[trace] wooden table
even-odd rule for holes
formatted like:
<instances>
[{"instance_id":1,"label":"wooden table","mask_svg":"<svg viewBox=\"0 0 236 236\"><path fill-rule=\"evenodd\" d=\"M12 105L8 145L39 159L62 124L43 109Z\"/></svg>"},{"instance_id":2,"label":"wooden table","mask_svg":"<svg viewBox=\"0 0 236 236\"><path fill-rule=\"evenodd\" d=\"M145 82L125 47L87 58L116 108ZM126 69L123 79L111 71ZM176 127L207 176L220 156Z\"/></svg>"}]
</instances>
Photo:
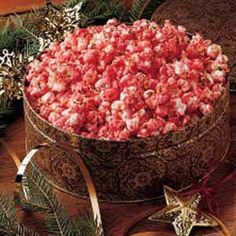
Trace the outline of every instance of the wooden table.
<instances>
[{"instance_id":1,"label":"wooden table","mask_svg":"<svg viewBox=\"0 0 236 236\"><path fill-rule=\"evenodd\" d=\"M43 6L45 1L46 0L1 0L0 3L0 15L3 15L16 12L18 13L27 11L34 8L38 8ZM132 3L132 0L124 0L125 5L128 7L130 7ZM66 0L52 0L52 2L56 4L64 2Z\"/></svg>"},{"instance_id":2,"label":"wooden table","mask_svg":"<svg viewBox=\"0 0 236 236\"><path fill-rule=\"evenodd\" d=\"M37 7L37 8L43 6L45 1L43 0L1 0L0 3L0 15L2 15L17 12L17 13L24 12ZM52 2L57 4L62 2L64 0L53 0Z\"/></svg>"},{"instance_id":3,"label":"wooden table","mask_svg":"<svg viewBox=\"0 0 236 236\"><path fill-rule=\"evenodd\" d=\"M163 205L161 206L154 202L149 203L137 204L101 204L103 220L106 231L108 235L117 236L121 236L135 223L156 210L160 209ZM231 181L222 188L217 191L216 198L219 204L220 218L227 226L232 234L232 236L236 234L236 181ZM0 148L0 191L6 192L11 196L14 186L14 180L16 173L16 168L12 160L4 150ZM24 139L25 137L23 117L19 117L9 128L5 139L10 146L15 150L19 157L23 157L25 153L24 148ZM147 230L154 230L158 232L154 235L161 236L170 236L175 235L171 225L158 223L158 224L144 220L138 224L132 232ZM60 200L64 204L65 204L72 216L78 216L82 208L89 208L89 202L71 197L63 193L57 193ZM43 214L28 214L22 211L23 212L19 212L20 216L26 224L35 228L40 231L40 235L46 235L45 227L42 222L43 218ZM236 156L236 95L231 95L231 116L232 138L232 142L229 154L230 159L234 159ZM221 234L216 232L215 230L207 229L208 230L194 231L193 235L206 235L216 236ZM218 175L220 175L226 171L228 167L222 167L222 169Z\"/></svg>"}]
</instances>

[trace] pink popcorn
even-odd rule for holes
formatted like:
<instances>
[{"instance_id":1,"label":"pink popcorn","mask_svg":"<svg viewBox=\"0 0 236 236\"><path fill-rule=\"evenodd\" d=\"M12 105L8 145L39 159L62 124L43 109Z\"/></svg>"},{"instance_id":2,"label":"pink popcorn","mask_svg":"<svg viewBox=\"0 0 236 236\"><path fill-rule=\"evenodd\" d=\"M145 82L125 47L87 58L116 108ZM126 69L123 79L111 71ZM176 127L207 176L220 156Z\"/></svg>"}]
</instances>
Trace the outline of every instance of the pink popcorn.
<instances>
[{"instance_id":1,"label":"pink popcorn","mask_svg":"<svg viewBox=\"0 0 236 236\"><path fill-rule=\"evenodd\" d=\"M215 82L219 82L224 83L225 81L225 72L221 70L216 70L214 71L213 71L211 75L212 75L212 77Z\"/></svg>"},{"instance_id":2,"label":"pink popcorn","mask_svg":"<svg viewBox=\"0 0 236 236\"><path fill-rule=\"evenodd\" d=\"M146 122L141 125L140 129L137 134L138 137L146 137L155 135L159 134L160 131L158 129L159 125L158 127L158 121L154 119L151 119Z\"/></svg>"},{"instance_id":3,"label":"pink popcorn","mask_svg":"<svg viewBox=\"0 0 236 236\"><path fill-rule=\"evenodd\" d=\"M113 19L108 21L106 25L90 27L86 29L77 29L72 33L66 35L63 42L52 43L46 51L36 60L29 65L26 80L26 94L34 109L45 119L61 129L81 135L88 138L115 140L125 140L135 138L143 138L155 135L162 135L180 129L212 112L217 101L222 95L226 88L226 75L228 71L228 58L223 54L220 46L202 38L198 33L190 39L187 34L185 28L181 26L176 27L168 21L162 26L147 20L136 21L131 25L122 24Z\"/></svg>"},{"instance_id":4,"label":"pink popcorn","mask_svg":"<svg viewBox=\"0 0 236 236\"><path fill-rule=\"evenodd\" d=\"M124 101L116 100L117 101L113 101L113 103L111 105L111 109L114 110L120 111L124 110L126 106L125 107L125 102Z\"/></svg>"},{"instance_id":5,"label":"pink popcorn","mask_svg":"<svg viewBox=\"0 0 236 236\"><path fill-rule=\"evenodd\" d=\"M74 126L78 124L79 122L79 114L77 113L72 113L74 114L70 114L70 116L68 120L66 121L66 125L70 126Z\"/></svg>"},{"instance_id":6,"label":"pink popcorn","mask_svg":"<svg viewBox=\"0 0 236 236\"><path fill-rule=\"evenodd\" d=\"M185 63L176 61L175 63L174 61L174 68L175 74L180 75L188 72L189 70L189 68Z\"/></svg>"},{"instance_id":7,"label":"pink popcorn","mask_svg":"<svg viewBox=\"0 0 236 236\"><path fill-rule=\"evenodd\" d=\"M182 98L177 98L175 102L176 102L176 113L179 115L183 116L185 113L187 108L186 104L183 103L181 99Z\"/></svg>"},{"instance_id":8,"label":"pink popcorn","mask_svg":"<svg viewBox=\"0 0 236 236\"><path fill-rule=\"evenodd\" d=\"M201 103L200 104L199 108L203 115L206 115L212 112L213 111L213 107L209 104Z\"/></svg>"},{"instance_id":9,"label":"pink popcorn","mask_svg":"<svg viewBox=\"0 0 236 236\"><path fill-rule=\"evenodd\" d=\"M126 123L127 130L133 132L137 131L138 127L139 129L140 119L137 117L135 117L131 119L127 119L125 123Z\"/></svg>"},{"instance_id":10,"label":"pink popcorn","mask_svg":"<svg viewBox=\"0 0 236 236\"><path fill-rule=\"evenodd\" d=\"M131 135L129 131L125 128L126 129L121 130L118 135L117 138L119 140L125 140L129 139Z\"/></svg>"},{"instance_id":11,"label":"pink popcorn","mask_svg":"<svg viewBox=\"0 0 236 236\"><path fill-rule=\"evenodd\" d=\"M41 97L41 102L44 104L49 104L54 102L55 98L55 96L53 92L48 92Z\"/></svg>"},{"instance_id":12,"label":"pink popcorn","mask_svg":"<svg viewBox=\"0 0 236 236\"><path fill-rule=\"evenodd\" d=\"M207 49L207 55L214 59L216 59L216 57L220 54L222 54L222 49L219 45L215 44L210 45Z\"/></svg>"},{"instance_id":13,"label":"pink popcorn","mask_svg":"<svg viewBox=\"0 0 236 236\"><path fill-rule=\"evenodd\" d=\"M177 130L177 127L174 123L170 122L166 122L164 127L162 131L163 134L165 134L171 131Z\"/></svg>"},{"instance_id":14,"label":"pink popcorn","mask_svg":"<svg viewBox=\"0 0 236 236\"><path fill-rule=\"evenodd\" d=\"M155 109L158 101L156 95L155 94L149 97L150 98L145 99L145 102L149 109L153 109L151 110Z\"/></svg>"},{"instance_id":15,"label":"pink popcorn","mask_svg":"<svg viewBox=\"0 0 236 236\"><path fill-rule=\"evenodd\" d=\"M159 117L163 118L167 116L169 111L168 107L164 105L158 105L160 106L156 106L155 112L155 116L156 115Z\"/></svg>"}]
</instances>

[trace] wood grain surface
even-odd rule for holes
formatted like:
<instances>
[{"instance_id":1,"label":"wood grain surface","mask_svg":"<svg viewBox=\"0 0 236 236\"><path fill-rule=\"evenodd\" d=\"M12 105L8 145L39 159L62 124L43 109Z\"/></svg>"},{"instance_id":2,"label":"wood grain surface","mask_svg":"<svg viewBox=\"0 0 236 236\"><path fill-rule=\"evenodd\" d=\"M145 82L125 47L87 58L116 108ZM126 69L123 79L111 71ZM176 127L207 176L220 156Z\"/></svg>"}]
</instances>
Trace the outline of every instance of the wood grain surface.
<instances>
[{"instance_id":1,"label":"wood grain surface","mask_svg":"<svg viewBox=\"0 0 236 236\"><path fill-rule=\"evenodd\" d=\"M17 12L24 12L29 10L33 8L38 8L43 6L45 1L43 0L1 0L0 3L0 15L12 13ZM56 3L60 3L63 1L61 0L54 0L51 2Z\"/></svg>"},{"instance_id":2,"label":"wood grain surface","mask_svg":"<svg viewBox=\"0 0 236 236\"><path fill-rule=\"evenodd\" d=\"M27 11L33 8L36 8L43 7L45 0L0 0L0 15L3 15L16 12L18 13ZM130 7L132 3L132 0L124 0L125 5L128 7ZM52 2L56 4L64 2L66 0L52 0Z\"/></svg>"}]
</instances>

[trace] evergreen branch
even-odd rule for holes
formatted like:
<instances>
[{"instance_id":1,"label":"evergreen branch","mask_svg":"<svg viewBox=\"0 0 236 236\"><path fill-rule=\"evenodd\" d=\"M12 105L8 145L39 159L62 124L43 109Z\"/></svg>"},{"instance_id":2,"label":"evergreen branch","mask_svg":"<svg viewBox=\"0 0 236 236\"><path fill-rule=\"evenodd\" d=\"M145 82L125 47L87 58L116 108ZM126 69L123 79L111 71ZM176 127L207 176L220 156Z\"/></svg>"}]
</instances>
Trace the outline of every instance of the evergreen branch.
<instances>
[{"instance_id":1,"label":"evergreen branch","mask_svg":"<svg viewBox=\"0 0 236 236\"><path fill-rule=\"evenodd\" d=\"M48 207L46 207L40 203L38 203L35 201L27 201L23 200L22 202L21 200L21 204L24 211L25 210L27 212L37 212L48 211Z\"/></svg>"},{"instance_id":2,"label":"evergreen branch","mask_svg":"<svg viewBox=\"0 0 236 236\"><path fill-rule=\"evenodd\" d=\"M28 209L32 210L39 209L47 209L47 224L50 235L73 236L73 232L75 231L67 213L64 209L58 202L54 194L51 186L46 180L42 173L32 164L30 172L28 176L23 183L25 187L27 199L26 199L29 204L27 205Z\"/></svg>"},{"instance_id":3,"label":"evergreen branch","mask_svg":"<svg viewBox=\"0 0 236 236\"><path fill-rule=\"evenodd\" d=\"M0 29L0 50L6 49L11 52L13 51L16 52L23 52L28 50L28 47L29 43L35 42L36 40L25 27L21 27L27 23L25 22L29 22L29 20L24 20L22 16L16 15L18 16L12 17L7 19L5 25L1 28Z\"/></svg>"},{"instance_id":4,"label":"evergreen branch","mask_svg":"<svg viewBox=\"0 0 236 236\"><path fill-rule=\"evenodd\" d=\"M102 234L101 227L97 224L99 223L92 218L90 216L88 213L84 213L82 217L81 218L77 220L73 223L76 230L76 232L80 232L79 236L105 236Z\"/></svg>"},{"instance_id":5,"label":"evergreen branch","mask_svg":"<svg viewBox=\"0 0 236 236\"><path fill-rule=\"evenodd\" d=\"M142 19L142 18L149 19L150 19L152 15L157 8L159 6L165 1L163 0L134 0L132 4L131 8L129 12L129 19L131 22Z\"/></svg>"},{"instance_id":6,"label":"evergreen branch","mask_svg":"<svg viewBox=\"0 0 236 236\"><path fill-rule=\"evenodd\" d=\"M18 224L16 227L16 231L14 235L19 236L38 236L40 235L36 232L28 228L21 224Z\"/></svg>"},{"instance_id":7,"label":"evergreen branch","mask_svg":"<svg viewBox=\"0 0 236 236\"><path fill-rule=\"evenodd\" d=\"M59 204L53 192L52 188L46 180L46 179L42 174L36 167L32 165L27 178L25 178L23 183L24 185L25 195L27 199L23 201L24 205L25 210L35 210L35 206L45 207L42 209L47 215L47 226L49 235L54 236L104 236L100 227L97 222L92 219L88 214L84 214L82 218L74 222L70 220L68 215L63 206ZM16 218L15 207L5 194L0 194L0 235L13 236L39 236L38 233L31 230L20 223ZM25 208L26 203L27 208Z\"/></svg>"},{"instance_id":8,"label":"evergreen branch","mask_svg":"<svg viewBox=\"0 0 236 236\"><path fill-rule=\"evenodd\" d=\"M26 46L24 45L26 42L26 38L28 38L28 34L22 29L16 29L10 30L7 25L7 27L0 33L0 50L7 49L10 51L14 51L17 48L23 49Z\"/></svg>"},{"instance_id":9,"label":"evergreen branch","mask_svg":"<svg viewBox=\"0 0 236 236\"><path fill-rule=\"evenodd\" d=\"M7 232L7 231L12 232L13 224L14 226L14 221L16 220L15 209L13 204L9 201L7 196L6 195L1 193L0 196L0 228Z\"/></svg>"},{"instance_id":10,"label":"evergreen branch","mask_svg":"<svg viewBox=\"0 0 236 236\"><path fill-rule=\"evenodd\" d=\"M20 224L16 218L16 214L15 207L11 201L9 201L8 197L4 194L1 193L0 196L0 232L2 235L13 236L39 236L37 233L27 228L21 224Z\"/></svg>"},{"instance_id":11,"label":"evergreen branch","mask_svg":"<svg viewBox=\"0 0 236 236\"><path fill-rule=\"evenodd\" d=\"M114 18L115 18L121 21L126 11L124 5L118 0L110 0L112 1L106 0L100 0L96 1L90 0L82 0L83 5L82 3L81 14L81 21L79 26L82 27L86 27L92 25L96 25L105 24L109 19ZM76 3L81 1L75 0L70 0L69 3L72 2L72 5Z\"/></svg>"},{"instance_id":12,"label":"evergreen branch","mask_svg":"<svg viewBox=\"0 0 236 236\"><path fill-rule=\"evenodd\" d=\"M83 3L83 0L67 0L65 4L67 5L65 6L72 7L73 7L77 5L78 3L82 1Z\"/></svg>"},{"instance_id":13,"label":"evergreen branch","mask_svg":"<svg viewBox=\"0 0 236 236\"><path fill-rule=\"evenodd\" d=\"M51 186L47 183L45 178L37 168L32 164L29 172L27 176L28 177L23 178L23 182L26 199L25 200L25 205L28 201L28 203L42 208L49 209L50 205L49 204L48 199L51 199L53 196L53 190Z\"/></svg>"},{"instance_id":14,"label":"evergreen branch","mask_svg":"<svg viewBox=\"0 0 236 236\"><path fill-rule=\"evenodd\" d=\"M77 234L74 234L75 231L68 215L62 206L56 201L52 202L51 203L51 210L48 215L47 221L47 225L48 229L50 235L52 235L59 236L57 235L66 236L77 236Z\"/></svg>"},{"instance_id":15,"label":"evergreen branch","mask_svg":"<svg viewBox=\"0 0 236 236\"><path fill-rule=\"evenodd\" d=\"M16 21L15 21L21 29L22 29L30 35L32 36L30 37L32 37L37 40L38 40L38 37L35 35L29 30L28 29L28 28L24 26L24 23L21 19L19 15L15 14L16 18Z\"/></svg>"}]
</instances>

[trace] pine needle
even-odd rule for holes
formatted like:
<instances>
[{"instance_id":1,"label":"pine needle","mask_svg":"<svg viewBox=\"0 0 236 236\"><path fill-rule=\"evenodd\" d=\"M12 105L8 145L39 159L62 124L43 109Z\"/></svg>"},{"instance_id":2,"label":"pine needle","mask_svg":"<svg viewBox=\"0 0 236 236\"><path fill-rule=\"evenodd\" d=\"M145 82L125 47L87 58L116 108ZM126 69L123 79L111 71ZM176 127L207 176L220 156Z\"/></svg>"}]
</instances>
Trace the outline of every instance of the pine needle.
<instances>
[{"instance_id":1,"label":"pine needle","mask_svg":"<svg viewBox=\"0 0 236 236\"><path fill-rule=\"evenodd\" d=\"M74 222L75 228L77 233L79 232L78 236L103 236L103 234L100 227L97 222L96 220L95 222L93 218L91 218L90 214L84 212L82 217Z\"/></svg>"},{"instance_id":2,"label":"pine needle","mask_svg":"<svg viewBox=\"0 0 236 236\"><path fill-rule=\"evenodd\" d=\"M22 201L24 210L31 211L40 210L46 213L47 217L46 223L48 230L49 235L54 236L104 236L101 229L96 221L88 214L84 214L83 217L78 220L74 221L71 220L64 208L57 200L53 192L51 185L46 181L46 177L33 165L31 165L30 170L27 176L23 180L24 190L24 194L23 196L27 197ZM17 220L16 215L15 205L11 202L5 194L0 194L0 235L13 236L40 236L36 232L26 227Z\"/></svg>"},{"instance_id":3,"label":"pine needle","mask_svg":"<svg viewBox=\"0 0 236 236\"><path fill-rule=\"evenodd\" d=\"M53 192L52 186L48 183L45 176L33 165L31 165L31 169L29 175L24 179L23 183L26 191L25 196L26 196L25 203L28 203L28 205L24 205L27 209L32 211L46 209L47 211L47 222L46 222L48 229L50 235L73 236L75 231L68 215L64 208L57 200Z\"/></svg>"},{"instance_id":4,"label":"pine needle","mask_svg":"<svg viewBox=\"0 0 236 236\"><path fill-rule=\"evenodd\" d=\"M98 25L105 24L109 19L114 18L115 18L121 21L122 20L124 16L126 11L124 5L118 0L100 0L96 1L90 0L82 0L83 4L82 3L81 14L81 18L80 27L87 27L91 25ZM71 0L72 3L79 2L78 0Z\"/></svg>"},{"instance_id":5,"label":"pine needle","mask_svg":"<svg viewBox=\"0 0 236 236\"><path fill-rule=\"evenodd\" d=\"M165 1L163 0L134 0L132 4L131 8L129 12L129 19L131 22L142 19L142 18L147 19L151 19L152 14L153 14L158 7Z\"/></svg>"},{"instance_id":6,"label":"pine needle","mask_svg":"<svg viewBox=\"0 0 236 236\"><path fill-rule=\"evenodd\" d=\"M18 236L39 236L37 233L27 228L20 223L16 218L16 212L14 204L11 202L5 194L1 193L0 196L0 231L1 235Z\"/></svg>"}]
</instances>

